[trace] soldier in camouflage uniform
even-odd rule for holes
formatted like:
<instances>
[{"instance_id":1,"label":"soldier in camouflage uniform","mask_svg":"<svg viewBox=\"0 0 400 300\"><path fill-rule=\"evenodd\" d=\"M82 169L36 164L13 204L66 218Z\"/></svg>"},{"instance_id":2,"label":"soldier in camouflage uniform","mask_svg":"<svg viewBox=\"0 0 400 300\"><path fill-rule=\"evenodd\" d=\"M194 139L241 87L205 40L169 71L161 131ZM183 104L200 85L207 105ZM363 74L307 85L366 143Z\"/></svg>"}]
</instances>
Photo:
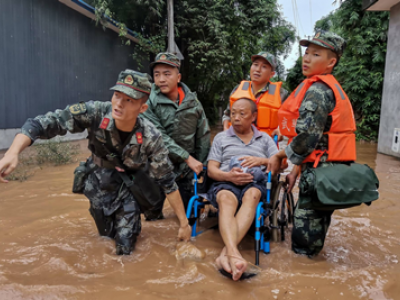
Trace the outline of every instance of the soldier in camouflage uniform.
<instances>
[{"instance_id":1,"label":"soldier in camouflage uniform","mask_svg":"<svg viewBox=\"0 0 400 300\"><path fill-rule=\"evenodd\" d=\"M275 71L277 66L277 62L275 57L271 54L262 50L259 54L251 56L252 64L250 71L250 78L252 82L251 86L253 94L257 99L261 98L263 94L269 91L270 79L275 75ZM230 104L229 101L227 107L223 114L222 118L222 122L225 131L229 128L230 118ZM288 91L282 88L281 87L280 92L281 102L284 102L288 96ZM232 91L230 95L234 94L239 86L238 84ZM265 63L271 66L270 70L265 70Z\"/></svg>"},{"instance_id":2,"label":"soldier in camouflage uniform","mask_svg":"<svg viewBox=\"0 0 400 300\"><path fill-rule=\"evenodd\" d=\"M174 171L177 176L176 180L184 203L186 208L190 199L193 195L193 187L192 180L194 171L198 174L203 170L203 166L206 162L208 153L210 148L210 128L203 108L201 103L197 98L196 93L190 91L184 83L180 82L181 76L179 72L180 65L180 61L178 57L170 53L159 53L151 65L153 71L154 83L147 103L149 107L143 114L143 117L149 120L159 129L162 134L163 140L169 151L169 156L174 166Z\"/></svg>"},{"instance_id":3,"label":"soldier in camouflage uniform","mask_svg":"<svg viewBox=\"0 0 400 300\"><path fill-rule=\"evenodd\" d=\"M191 229L188 223L173 171L173 167L168 157L168 151L163 142L161 134L152 123L138 116L148 108L146 102L151 89L150 76L146 74L130 70L120 72L116 85L110 89L114 91L111 102L89 101L68 106L64 109L38 116L27 121L0 163L0 182L8 182L3 178L13 171L18 162L18 154L37 139L49 139L59 135L64 135L68 132L74 133L88 131L89 149L92 153L86 164L87 178L83 183L82 191L90 201L90 212L94 219L100 235L115 238L117 255L130 254L141 230L141 222L140 218L141 208L136 197L127 186L119 173L133 174L139 170L144 170L164 191L180 222L178 237L185 240L190 238ZM119 157L120 164L116 165L109 159ZM146 182L134 182L140 186L146 188Z\"/></svg>"},{"instance_id":4,"label":"soldier in camouflage uniform","mask_svg":"<svg viewBox=\"0 0 400 300\"><path fill-rule=\"evenodd\" d=\"M297 165L287 177L287 181L291 190L300 171L301 175L299 186L299 199L294 214L294 224L292 234L292 248L294 252L312 257L316 255L322 250L327 232L331 222L331 216L334 210L315 210L302 208L302 203L310 203L315 195L311 194L310 187L314 185L310 170L315 163L302 163L314 150L323 150L328 148L328 136L323 133L329 132L332 122L332 117L328 115L334 110L336 103L334 93L328 85L321 81L316 81L310 87L305 94L299 110L299 115L295 128L297 134L286 148L270 159L269 169L274 173L278 170L280 161L287 157L293 164ZM308 78L317 75L330 74L344 52L345 40L332 32L318 32L313 40L301 40L300 45L308 47L303 58L303 74ZM327 153L320 157L318 168L329 166L337 162L327 162Z\"/></svg>"}]
</instances>

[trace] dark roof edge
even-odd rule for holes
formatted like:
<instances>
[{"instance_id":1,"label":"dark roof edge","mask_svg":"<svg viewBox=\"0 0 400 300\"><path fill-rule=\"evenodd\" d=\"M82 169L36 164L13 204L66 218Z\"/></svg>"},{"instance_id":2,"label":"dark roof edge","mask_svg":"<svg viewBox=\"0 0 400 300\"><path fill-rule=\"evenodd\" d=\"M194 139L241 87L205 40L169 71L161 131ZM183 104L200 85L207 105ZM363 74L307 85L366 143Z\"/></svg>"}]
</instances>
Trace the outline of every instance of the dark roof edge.
<instances>
[{"instance_id":1,"label":"dark roof edge","mask_svg":"<svg viewBox=\"0 0 400 300\"><path fill-rule=\"evenodd\" d=\"M95 11L96 9L82 0L59 0L60 2L77 11L94 20L95 20ZM107 27L118 33L119 33L120 30L118 26L119 24L120 23L106 15L105 16L109 24ZM137 43L139 43L139 35L135 32L130 29L127 28L127 33L126 38L127 38ZM81 9L77 9L78 6Z\"/></svg>"}]
</instances>

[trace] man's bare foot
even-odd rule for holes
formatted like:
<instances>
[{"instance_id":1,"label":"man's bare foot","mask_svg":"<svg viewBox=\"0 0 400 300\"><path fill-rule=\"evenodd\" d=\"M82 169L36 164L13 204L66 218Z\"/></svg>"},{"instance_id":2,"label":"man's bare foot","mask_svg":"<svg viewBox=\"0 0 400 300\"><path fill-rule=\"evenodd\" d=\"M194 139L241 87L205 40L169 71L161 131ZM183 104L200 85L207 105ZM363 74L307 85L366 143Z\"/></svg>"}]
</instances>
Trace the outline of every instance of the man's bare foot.
<instances>
[{"instance_id":1,"label":"man's bare foot","mask_svg":"<svg viewBox=\"0 0 400 300\"><path fill-rule=\"evenodd\" d=\"M228 260L229 258L229 262L232 272L232 279L235 281L239 280L246 269L248 264L247 261L242 258L241 254L237 251L237 252L231 255L227 254Z\"/></svg>"},{"instance_id":2,"label":"man's bare foot","mask_svg":"<svg viewBox=\"0 0 400 300\"><path fill-rule=\"evenodd\" d=\"M230 265L228 256L226 256L227 253L226 248L225 246L221 252L220 256L216 259L216 262L218 269L224 269L226 272L231 273L232 273L232 270Z\"/></svg>"}]
</instances>

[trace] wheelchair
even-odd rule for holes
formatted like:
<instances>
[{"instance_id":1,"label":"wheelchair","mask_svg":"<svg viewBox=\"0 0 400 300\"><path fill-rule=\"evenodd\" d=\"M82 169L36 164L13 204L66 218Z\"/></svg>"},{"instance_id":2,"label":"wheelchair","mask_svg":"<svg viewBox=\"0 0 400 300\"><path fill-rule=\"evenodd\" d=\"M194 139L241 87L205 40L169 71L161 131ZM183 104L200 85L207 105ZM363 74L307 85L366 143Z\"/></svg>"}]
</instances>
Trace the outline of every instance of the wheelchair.
<instances>
[{"instance_id":1,"label":"wheelchair","mask_svg":"<svg viewBox=\"0 0 400 300\"><path fill-rule=\"evenodd\" d=\"M293 194L287 192L287 183L279 180L280 176L279 174L275 183L270 172L268 175L268 180L266 184L267 193L265 198L260 201L257 207L255 217L255 265L259 266L259 255L261 251L266 254L270 254L270 241L276 242L285 240L285 229L293 224L294 203ZM210 185L210 178L207 177L207 171L205 167L203 171L200 175L204 176L201 183L200 177L194 172L193 186L194 184L194 194L189 201L186 214L192 229L191 237L196 237L209 228L204 230L198 231L198 225L201 211L206 205L211 203L205 199L202 199L199 193L206 193Z\"/></svg>"}]
</instances>

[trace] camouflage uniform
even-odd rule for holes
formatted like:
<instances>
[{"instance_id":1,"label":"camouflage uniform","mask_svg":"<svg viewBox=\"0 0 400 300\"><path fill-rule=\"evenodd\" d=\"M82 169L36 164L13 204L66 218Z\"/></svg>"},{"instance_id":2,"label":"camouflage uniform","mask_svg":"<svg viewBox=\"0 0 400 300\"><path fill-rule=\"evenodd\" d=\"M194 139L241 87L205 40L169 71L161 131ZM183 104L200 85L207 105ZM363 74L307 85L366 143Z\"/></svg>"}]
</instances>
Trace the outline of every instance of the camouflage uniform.
<instances>
[{"instance_id":1,"label":"camouflage uniform","mask_svg":"<svg viewBox=\"0 0 400 300\"><path fill-rule=\"evenodd\" d=\"M308 170L313 167L313 163L302 164L303 160L316 149L326 150L328 146L328 136L322 133L329 131L332 124L332 119L329 115L335 107L336 103L333 91L324 82L314 82L306 93L299 109L299 116L296 126L296 131L297 135L285 150L288 159L295 165L302 165L302 171L299 184L299 199L296 206L294 214L294 224L292 234L292 248L295 253L307 255L311 257L316 255L322 250L327 232L331 222L331 216L334 211L322 211L302 208L302 203L310 202L311 194L308 189L313 179L310 176ZM300 41L301 46L307 46L311 43L330 49L338 54L339 59L343 52L344 46L344 41L341 37L329 32L318 32L312 41L304 40ZM324 167L334 164L331 162L326 162L327 154L321 156L319 167Z\"/></svg>"},{"instance_id":2,"label":"camouflage uniform","mask_svg":"<svg viewBox=\"0 0 400 300\"><path fill-rule=\"evenodd\" d=\"M210 128L203 108L201 103L197 98L196 93L190 91L188 87L182 82L177 85L183 89L185 96L180 105L172 101L163 94L155 84L152 85L151 93L147 103L149 107L142 115L156 126L162 134L163 140L169 151L169 157L174 166L174 171L177 176L177 183L184 203L186 208L190 198L193 194L193 186L192 181L193 177L193 173L185 161L190 155L205 165L210 147ZM153 67L157 64L165 64L180 68L180 61L175 55L168 53L161 53L156 56L155 62L150 65Z\"/></svg>"},{"instance_id":3,"label":"camouflage uniform","mask_svg":"<svg viewBox=\"0 0 400 300\"><path fill-rule=\"evenodd\" d=\"M258 58L262 58L268 61L268 62L271 66L273 71L275 71L277 64L276 59L273 55L263 51L258 53L258 54L251 57L252 61L253 61ZM263 94L269 90L269 83L270 85L269 81L263 88L258 91L253 91L254 96L257 98L261 97ZM222 118L222 124L226 121L231 121L230 116L230 104L228 100L228 104L227 107L224 112ZM281 88L280 91L281 102L283 103L287 98L289 94L287 90ZM232 91L230 95L231 95L236 91L239 86L238 84Z\"/></svg>"},{"instance_id":4,"label":"camouflage uniform","mask_svg":"<svg viewBox=\"0 0 400 300\"><path fill-rule=\"evenodd\" d=\"M112 153L119 155L128 174L139 169L147 169L150 176L168 194L178 189L173 171L173 167L168 158L168 151L163 142L161 134L149 121L138 117L134 128L125 141L121 142L120 134L112 117L112 107L111 102L90 101L67 106L64 110L58 110L27 120L22 129L22 133L28 136L33 142L37 139L49 139L59 135L64 135L68 132L74 133L82 132L86 129L88 133L88 147L94 156L88 159L86 167L92 171L86 180L83 192L90 201L90 212L94 219L100 234L114 238L116 242L117 254L129 254L141 229L140 208L132 193L123 183L113 165L101 166L94 164L94 158L106 159L107 154ZM111 89L122 92L135 99L139 99L149 92L151 85L146 74L127 70L120 73L117 85Z\"/></svg>"}]
</instances>

